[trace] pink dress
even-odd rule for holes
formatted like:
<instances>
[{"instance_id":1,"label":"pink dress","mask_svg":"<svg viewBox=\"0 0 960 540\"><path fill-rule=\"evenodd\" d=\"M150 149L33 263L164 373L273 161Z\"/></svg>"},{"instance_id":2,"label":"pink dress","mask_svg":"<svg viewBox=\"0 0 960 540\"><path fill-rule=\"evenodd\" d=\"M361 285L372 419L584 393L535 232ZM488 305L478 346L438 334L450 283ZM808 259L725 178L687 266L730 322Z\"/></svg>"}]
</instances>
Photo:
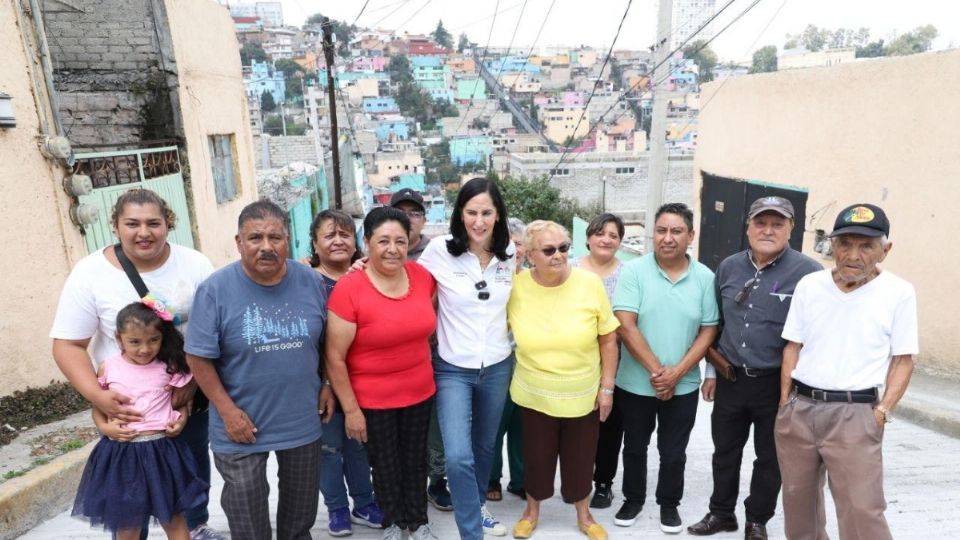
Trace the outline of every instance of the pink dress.
<instances>
[{"instance_id":1,"label":"pink dress","mask_svg":"<svg viewBox=\"0 0 960 540\"><path fill-rule=\"evenodd\" d=\"M146 365L131 364L119 354L108 358L104 361L102 374L98 379L100 386L128 397L133 401L130 407L143 413L143 421L128 423L128 428L139 432L164 430L168 424L179 419L180 413L172 408L172 391L166 387L183 387L191 381L193 375L186 373L170 374L166 372L167 365L157 359Z\"/></svg>"}]
</instances>

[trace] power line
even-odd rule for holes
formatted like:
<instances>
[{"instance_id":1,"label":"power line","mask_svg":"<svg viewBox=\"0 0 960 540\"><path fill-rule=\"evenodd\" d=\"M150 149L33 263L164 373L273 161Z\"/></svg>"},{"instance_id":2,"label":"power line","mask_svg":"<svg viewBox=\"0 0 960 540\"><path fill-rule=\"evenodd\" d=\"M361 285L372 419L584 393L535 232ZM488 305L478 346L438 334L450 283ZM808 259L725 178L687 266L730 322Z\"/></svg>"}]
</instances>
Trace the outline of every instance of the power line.
<instances>
[{"instance_id":1,"label":"power line","mask_svg":"<svg viewBox=\"0 0 960 540\"><path fill-rule=\"evenodd\" d=\"M403 0L397 8L391 11L380 19L371 25L371 28L375 28L380 25L383 21L389 18L407 5L411 0Z\"/></svg>"},{"instance_id":2,"label":"power line","mask_svg":"<svg viewBox=\"0 0 960 540\"><path fill-rule=\"evenodd\" d=\"M489 31L487 40L483 54L480 60L482 62L487 55L487 51L488 51L496 21L496 16L499 10L500 0L497 0ZM480 78L478 73L478 78L471 93L469 104L454 133L458 133L474 103L473 93L474 94L479 83Z\"/></svg>"},{"instance_id":3,"label":"power line","mask_svg":"<svg viewBox=\"0 0 960 540\"><path fill-rule=\"evenodd\" d=\"M521 3L517 3L511 6L510 6L498 11L495 11L493 15L488 16L478 19L472 21L466 24L455 27L449 29L452 33L463 29L468 28L483 22L496 16L513 10L521 6Z\"/></svg>"},{"instance_id":4,"label":"power line","mask_svg":"<svg viewBox=\"0 0 960 540\"><path fill-rule=\"evenodd\" d=\"M518 16L517 23L513 32L502 61L500 70L495 79L499 87L500 84L500 77L503 72L503 68L508 58L518 30L527 4L527 0L524 0L520 13Z\"/></svg>"},{"instance_id":5,"label":"power line","mask_svg":"<svg viewBox=\"0 0 960 540\"><path fill-rule=\"evenodd\" d=\"M398 31L402 28L415 17L425 8L433 1L431 0L427 0L424 4L399 25L393 30Z\"/></svg>"},{"instance_id":6,"label":"power line","mask_svg":"<svg viewBox=\"0 0 960 540\"><path fill-rule=\"evenodd\" d=\"M370 0L366 0L359 12L351 24L351 26L354 26L359 19L363 14L369 4Z\"/></svg>"},{"instance_id":7,"label":"power line","mask_svg":"<svg viewBox=\"0 0 960 540\"><path fill-rule=\"evenodd\" d=\"M622 29L623 25L632 5L632 0L628 0L627 5L605 59L601 66L600 71L589 96L587 100L583 105L583 109L573 131L574 138L587 112L589 104L593 98L598 87L599 87L602 80L603 71L606 67L612 55L616 43ZM569 146L565 144L563 153L555 166L552 170L548 182L552 179L556 170L562 162L569 151ZM602 121L603 115L600 116Z\"/></svg>"}]
</instances>

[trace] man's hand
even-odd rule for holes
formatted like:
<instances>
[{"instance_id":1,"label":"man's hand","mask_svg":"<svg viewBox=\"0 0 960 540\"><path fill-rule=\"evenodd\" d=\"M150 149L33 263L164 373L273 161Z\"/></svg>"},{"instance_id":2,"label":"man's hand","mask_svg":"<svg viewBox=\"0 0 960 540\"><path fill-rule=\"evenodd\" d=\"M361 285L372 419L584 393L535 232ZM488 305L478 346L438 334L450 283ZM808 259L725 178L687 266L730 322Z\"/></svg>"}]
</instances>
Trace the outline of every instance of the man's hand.
<instances>
[{"instance_id":1,"label":"man's hand","mask_svg":"<svg viewBox=\"0 0 960 540\"><path fill-rule=\"evenodd\" d=\"M186 405L177 409L180 414L178 418L174 421L169 423L165 428L165 433L167 437L177 437L185 427L189 417L190 407Z\"/></svg>"},{"instance_id":2,"label":"man's hand","mask_svg":"<svg viewBox=\"0 0 960 540\"><path fill-rule=\"evenodd\" d=\"M109 418L120 420L124 424L143 420L142 412L135 410L128 405L133 402L130 398L126 396L110 390L104 390L96 395L93 405L104 413Z\"/></svg>"},{"instance_id":3,"label":"man's hand","mask_svg":"<svg viewBox=\"0 0 960 540\"><path fill-rule=\"evenodd\" d=\"M661 392L657 392L655 396L658 400L665 401L672 399L674 392L674 388L666 391Z\"/></svg>"},{"instance_id":4,"label":"man's hand","mask_svg":"<svg viewBox=\"0 0 960 540\"><path fill-rule=\"evenodd\" d=\"M676 367L671 366L669 367L663 367L658 374L651 376L651 384L657 393L662 393L668 391L673 391L682 374Z\"/></svg>"},{"instance_id":5,"label":"man's hand","mask_svg":"<svg viewBox=\"0 0 960 540\"><path fill-rule=\"evenodd\" d=\"M716 378L705 378L702 384L701 389L702 396L704 401L708 402L712 402L715 398L716 384Z\"/></svg>"},{"instance_id":6,"label":"man's hand","mask_svg":"<svg viewBox=\"0 0 960 540\"><path fill-rule=\"evenodd\" d=\"M886 415L882 412L876 408L873 408L872 410L876 421L882 433L885 427L886 421Z\"/></svg>"},{"instance_id":7,"label":"man's hand","mask_svg":"<svg viewBox=\"0 0 960 540\"><path fill-rule=\"evenodd\" d=\"M333 392L330 386L323 384L319 395L319 406L318 413L321 417L323 423L329 423L336 410L336 400Z\"/></svg>"},{"instance_id":8,"label":"man's hand","mask_svg":"<svg viewBox=\"0 0 960 540\"><path fill-rule=\"evenodd\" d=\"M225 429L230 440L237 443L246 444L250 444L256 442L255 434L257 430L249 417L242 409L236 407L221 415Z\"/></svg>"},{"instance_id":9,"label":"man's hand","mask_svg":"<svg viewBox=\"0 0 960 540\"><path fill-rule=\"evenodd\" d=\"M197 385L195 381L191 381L191 383L183 387L167 387L168 390L172 391L172 405L174 409L179 409L185 406L192 410L192 401L195 395L197 389Z\"/></svg>"},{"instance_id":10,"label":"man's hand","mask_svg":"<svg viewBox=\"0 0 960 540\"><path fill-rule=\"evenodd\" d=\"M609 416L613 405L613 395L605 393L602 388L598 392L594 410L599 410L599 420L604 423Z\"/></svg>"},{"instance_id":11,"label":"man's hand","mask_svg":"<svg viewBox=\"0 0 960 540\"><path fill-rule=\"evenodd\" d=\"M136 438L139 432L132 429L128 428L127 423L114 418L100 424L100 430L102 434L112 440L122 442L128 442Z\"/></svg>"},{"instance_id":12,"label":"man's hand","mask_svg":"<svg viewBox=\"0 0 960 540\"><path fill-rule=\"evenodd\" d=\"M348 437L361 443L367 443L367 432L365 418L362 412L358 409L356 410L345 414L345 430Z\"/></svg>"}]
</instances>

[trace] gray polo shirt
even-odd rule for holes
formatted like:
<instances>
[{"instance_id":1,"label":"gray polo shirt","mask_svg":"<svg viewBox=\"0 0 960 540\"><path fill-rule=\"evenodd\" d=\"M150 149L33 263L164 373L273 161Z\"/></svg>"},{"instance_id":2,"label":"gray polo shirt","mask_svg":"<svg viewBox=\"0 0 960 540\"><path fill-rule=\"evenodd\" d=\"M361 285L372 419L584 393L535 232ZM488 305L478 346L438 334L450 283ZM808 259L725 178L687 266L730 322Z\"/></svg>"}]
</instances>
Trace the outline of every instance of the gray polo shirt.
<instances>
[{"instance_id":1,"label":"gray polo shirt","mask_svg":"<svg viewBox=\"0 0 960 540\"><path fill-rule=\"evenodd\" d=\"M786 343L781 335L796 285L804 275L823 269L818 262L788 247L776 260L759 269L755 266L749 250L732 255L721 262L716 273L717 300L721 308L720 334L716 347L734 366L761 369L778 369L782 362L782 352ZM745 290L745 284L756 278L749 290ZM736 297L744 291L739 302Z\"/></svg>"}]
</instances>

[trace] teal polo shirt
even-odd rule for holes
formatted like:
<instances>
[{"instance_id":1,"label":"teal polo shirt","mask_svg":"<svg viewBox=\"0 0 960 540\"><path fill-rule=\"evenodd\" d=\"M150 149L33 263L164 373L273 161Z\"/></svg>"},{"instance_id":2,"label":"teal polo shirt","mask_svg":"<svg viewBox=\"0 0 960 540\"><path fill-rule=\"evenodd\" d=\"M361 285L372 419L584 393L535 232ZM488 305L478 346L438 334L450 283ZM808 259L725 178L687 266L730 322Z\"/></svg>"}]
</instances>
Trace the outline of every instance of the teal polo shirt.
<instances>
[{"instance_id":1,"label":"teal polo shirt","mask_svg":"<svg viewBox=\"0 0 960 540\"><path fill-rule=\"evenodd\" d=\"M655 254L651 253L625 264L618 282L613 299L613 310L634 312L638 315L637 326L661 364L665 366L677 365L693 343L701 326L716 326L719 321L719 312L716 300L713 272L703 264L690 260L687 271L674 283L657 264ZM631 393L646 396L655 396L656 392L650 383L650 372L622 346L616 382L617 386ZM675 395L683 395L698 389L700 381L700 370L695 367L682 377L676 386Z\"/></svg>"}]
</instances>

